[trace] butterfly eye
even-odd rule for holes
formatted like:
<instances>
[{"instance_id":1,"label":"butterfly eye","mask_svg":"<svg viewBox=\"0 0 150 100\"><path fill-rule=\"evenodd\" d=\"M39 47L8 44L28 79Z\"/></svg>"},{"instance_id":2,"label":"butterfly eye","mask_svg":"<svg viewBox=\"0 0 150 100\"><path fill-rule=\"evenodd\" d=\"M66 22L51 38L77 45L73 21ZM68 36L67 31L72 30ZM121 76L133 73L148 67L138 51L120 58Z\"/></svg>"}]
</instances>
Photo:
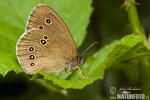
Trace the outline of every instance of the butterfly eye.
<instances>
[{"instance_id":1,"label":"butterfly eye","mask_svg":"<svg viewBox=\"0 0 150 100\"><path fill-rule=\"evenodd\" d=\"M41 40L42 45L45 45L46 43L46 41L45 40Z\"/></svg>"},{"instance_id":2,"label":"butterfly eye","mask_svg":"<svg viewBox=\"0 0 150 100\"><path fill-rule=\"evenodd\" d=\"M45 21L47 24L51 24L53 22L48 18L46 18Z\"/></svg>"},{"instance_id":3,"label":"butterfly eye","mask_svg":"<svg viewBox=\"0 0 150 100\"><path fill-rule=\"evenodd\" d=\"M33 66L36 64L32 63L29 65Z\"/></svg>"},{"instance_id":4,"label":"butterfly eye","mask_svg":"<svg viewBox=\"0 0 150 100\"><path fill-rule=\"evenodd\" d=\"M48 39L48 36L45 35L43 38L46 39Z\"/></svg>"},{"instance_id":5,"label":"butterfly eye","mask_svg":"<svg viewBox=\"0 0 150 100\"><path fill-rule=\"evenodd\" d=\"M29 57L32 61L35 57L34 55L30 55Z\"/></svg>"},{"instance_id":6,"label":"butterfly eye","mask_svg":"<svg viewBox=\"0 0 150 100\"><path fill-rule=\"evenodd\" d=\"M34 47L31 47L30 46L29 51L33 52L31 51L34 51Z\"/></svg>"},{"instance_id":7,"label":"butterfly eye","mask_svg":"<svg viewBox=\"0 0 150 100\"><path fill-rule=\"evenodd\" d=\"M40 25L37 27L40 29L44 29L44 26Z\"/></svg>"}]
</instances>

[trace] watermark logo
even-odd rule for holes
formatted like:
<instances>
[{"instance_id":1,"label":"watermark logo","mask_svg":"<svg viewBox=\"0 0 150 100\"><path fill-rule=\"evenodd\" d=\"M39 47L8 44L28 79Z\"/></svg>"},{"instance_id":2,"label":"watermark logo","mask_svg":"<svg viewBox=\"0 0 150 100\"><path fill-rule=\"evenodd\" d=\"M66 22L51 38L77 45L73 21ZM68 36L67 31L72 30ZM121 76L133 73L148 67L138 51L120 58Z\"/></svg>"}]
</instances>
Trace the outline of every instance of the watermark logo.
<instances>
[{"instance_id":1,"label":"watermark logo","mask_svg":"<svg viewBox=\"0 0 150 100\"><path fill-rule=\"evenodd\" d=\"M111 87L110 89L110 93L113 94L117 93L116 92L116 88L115 87Z\"/></svg>"},{"instance_id":2,"label":"watermark logo","mask_svg":"<svg viewBox=\"0 0 150 100\"><path fill-rule=\"evenodd\" d=\"M118 99L122 99L122 100L124 99L129 100L129 99L133 100L131 99L136 100L149 100L150 99L149 96L141 93L139 92L143 89L140 87L135 87L123 88L121 87L120 89L116 89L116 87L110 87L110 99L116 99L114 100Z\"/></svg>"}]
</instances>

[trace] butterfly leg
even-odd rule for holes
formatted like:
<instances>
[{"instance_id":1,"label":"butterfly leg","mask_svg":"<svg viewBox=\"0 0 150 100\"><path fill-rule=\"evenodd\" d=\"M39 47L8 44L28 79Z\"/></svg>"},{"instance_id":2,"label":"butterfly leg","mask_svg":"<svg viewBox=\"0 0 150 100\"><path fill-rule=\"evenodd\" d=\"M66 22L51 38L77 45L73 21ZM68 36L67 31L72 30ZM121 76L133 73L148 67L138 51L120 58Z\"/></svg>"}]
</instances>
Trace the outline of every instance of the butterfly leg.
<instances>
[{"instance_id":1,"label":"butterfly leg","mask_svg":"<svg viewBox=\"0 0 150 100\"><path fill-rule=\"evenodd\" d=\"M75 66L77 67L74 67L74 69L78 68L78 73L80 77L80 78L84 79L88 78L83 75L81 70L79 66Z\"/></svg>"},{"instance_id":2,"label":"butterfly leg","mask_svg":"<svg viewBox=\"0 0 150 100\"><path fill-rule=\"evenodd\" d=\"M64 65L57 73L56 75L58 75L58 78L60 76L61 72L65 67Z\"/></svg>"}]
</instances>

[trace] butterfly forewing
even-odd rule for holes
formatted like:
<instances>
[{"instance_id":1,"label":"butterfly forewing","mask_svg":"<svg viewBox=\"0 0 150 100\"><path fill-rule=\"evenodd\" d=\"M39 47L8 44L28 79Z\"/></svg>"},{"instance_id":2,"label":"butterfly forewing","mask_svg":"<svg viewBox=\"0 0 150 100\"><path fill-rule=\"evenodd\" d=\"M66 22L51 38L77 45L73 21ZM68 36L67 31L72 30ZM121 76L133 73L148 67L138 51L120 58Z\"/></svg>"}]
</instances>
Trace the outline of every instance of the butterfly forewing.
<instances>
[{"instance_id":1,"label":"butterfly forewing","mask_svg":"<svg viewBox=\"0 0 150 100\"><path fill-rule=\"evenodd\" d=\"M56 33L59 34L59 38L63 38L63 40L69 41L67 42L71 45L69 46L72 53L72 57L75 58L76 56L76 49L75 44L71 35L67 27L60 17L59 17L53 9L46 5L40 4L37 6L36 6L29 17L29 20L27 24L26 31L28 31L28 30L37 28L38 29L43 29L51 34L51 32L55 31L59 31ZM50 23L47 23L46 20L50 20Z\"/></svg>"}]
</instances>

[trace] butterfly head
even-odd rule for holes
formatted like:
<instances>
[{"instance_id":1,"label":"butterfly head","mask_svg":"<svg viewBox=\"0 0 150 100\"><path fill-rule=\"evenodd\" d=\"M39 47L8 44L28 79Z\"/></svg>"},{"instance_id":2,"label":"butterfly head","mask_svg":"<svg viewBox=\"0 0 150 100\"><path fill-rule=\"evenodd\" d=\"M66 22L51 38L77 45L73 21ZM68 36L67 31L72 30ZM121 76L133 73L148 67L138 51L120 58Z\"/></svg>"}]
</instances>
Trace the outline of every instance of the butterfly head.
<instances>
[{"instance_id":1,"label":"butterfly head","mask_svg":"<svg viewBox=\"0 0 150 100\"><path fill-rule=\"evenodd\" d=\"M79 66L83 64L85 60L84 57L80 56L78 56L76 57L77 65L78 66Z\"/></svg>"}]
</instances>

